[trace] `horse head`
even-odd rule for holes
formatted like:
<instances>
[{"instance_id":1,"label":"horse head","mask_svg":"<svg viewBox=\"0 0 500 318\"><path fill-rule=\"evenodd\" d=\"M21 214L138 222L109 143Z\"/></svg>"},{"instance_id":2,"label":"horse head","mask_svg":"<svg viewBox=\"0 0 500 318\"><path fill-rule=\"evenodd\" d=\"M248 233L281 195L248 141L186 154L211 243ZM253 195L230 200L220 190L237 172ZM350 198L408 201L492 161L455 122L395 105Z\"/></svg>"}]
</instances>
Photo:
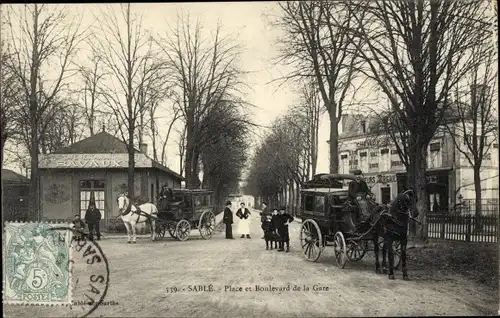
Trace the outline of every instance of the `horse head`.
<instances>
[{"instance_id":1,"label":"horse head","mask_svg":"<svg viewBox=\"0 0 500 318\"><path fill-rule=\"evenodd\" d=\"M128 211L129 213L131 207L130 202L130 200L126 194L123 193L118 196L117 200L119 212L119 216L128 214Z\"/></svg>"}]
</instances>

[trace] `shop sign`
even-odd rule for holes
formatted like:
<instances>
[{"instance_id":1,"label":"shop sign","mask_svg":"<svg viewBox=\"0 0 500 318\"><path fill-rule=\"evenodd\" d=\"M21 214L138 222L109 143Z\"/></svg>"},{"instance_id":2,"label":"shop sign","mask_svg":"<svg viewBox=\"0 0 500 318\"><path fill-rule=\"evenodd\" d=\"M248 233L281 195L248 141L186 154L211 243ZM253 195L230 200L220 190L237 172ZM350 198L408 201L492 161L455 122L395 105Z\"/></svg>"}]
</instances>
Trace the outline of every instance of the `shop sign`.
<instances>
[{"instance_id":1,"label":"shop sign","mask_svg":"<svg viewBox=\"0 0 500 318\"><path fill-rule=\"evenodd\" d=\"M47 155L40 155L39 168L50 168L54 169L59 168L65 168L69 169L74 168L128 168L128 154L49 154ZM152 167L152 161L143 154L135 154L135 166L139 168L145 168Z\"/></svg>"},{"instance_id":2,"label":"shop sign","mask_svg":"<svg viewBox=\"0 0 500 318\"><path fill-rule=\"evenodd\" d=\"M395 182L397 182L397 179L395 174L385 174L387 175L382 175L370 176L366 177L365 180L367 183L368 184L372 184L381 183L385 184Z\"/></svg>"}]
</instances>

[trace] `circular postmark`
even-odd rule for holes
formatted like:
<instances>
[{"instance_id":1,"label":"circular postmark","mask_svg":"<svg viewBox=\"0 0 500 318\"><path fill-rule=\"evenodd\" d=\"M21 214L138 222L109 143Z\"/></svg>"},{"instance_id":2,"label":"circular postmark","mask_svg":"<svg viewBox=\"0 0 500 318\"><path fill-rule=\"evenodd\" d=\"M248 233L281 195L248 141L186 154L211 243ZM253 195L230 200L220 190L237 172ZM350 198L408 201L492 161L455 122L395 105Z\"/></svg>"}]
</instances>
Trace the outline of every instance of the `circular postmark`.
<instances>
[{"instance_id":1,"label":"circular postmark","mask_svg":"<svg viewBox=\"0 0 500 318\"><path fill-rule=\"evenodd\" d=\"M71 251L70 263L72 298L70 308L72 317L86 317L94 312L104 301L108 290L110 273L108 261L101 247L96 241L90 240L87 234L80 230L70 227L54 227L50 230L61 231L72 231L70 247ZM42 278L33 279L32 283L39 285L43 284L43 273L39 272L35 276L41 276Z\"/></svg>"}]
</instances>

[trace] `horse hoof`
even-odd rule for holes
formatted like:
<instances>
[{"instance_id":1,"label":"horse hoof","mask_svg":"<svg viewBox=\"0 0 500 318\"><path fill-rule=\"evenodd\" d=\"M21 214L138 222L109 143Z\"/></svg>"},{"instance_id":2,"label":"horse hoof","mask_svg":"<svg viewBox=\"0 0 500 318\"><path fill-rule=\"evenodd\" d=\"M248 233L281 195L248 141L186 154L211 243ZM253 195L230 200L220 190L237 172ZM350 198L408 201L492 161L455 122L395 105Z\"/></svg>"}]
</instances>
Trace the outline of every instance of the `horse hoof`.
<instances>
[{"instance_id":1,"label":"horse hoof","mask_svg":"<svg viewBox=\"0 0 500 318\"><path fill-rule=\"evenodd\" d=\"M138 242L134 241L131 243L135 244Z\"/></svg>"},{"instance_id":2,"label":"horse hoof","mask_svg":"<svg viewBox=\"0 0 500 318\"><path fill-rule=\"evenodd\" d=\"M389 275L389 279L392 280L396 279L395 278L394 275Z\"/></svg>"},{"instance_id":3,"label":"horse hoof","mask_svg":"<svg viewBox=\"0 0 500 318\"><path fill-rule=\"evenodd\" d=\"M382 273L380 269L377 269L375 270L376 274L381 274Z\"/></svg>"},{"instance_id":4,"label":"horse hoof","mask_svg":"<svg viewBox=\"0 0 500 318\"><path fill-rule=\"evenodd\" d=\"M404 275L403 278L403 280L408 281L409 281L409 277L406 275Z\"/></svg>"},{"instance_id":5,"label":"horse hoof","mask_svg":"<svg viewBox=\"0 0 500 318\"><path fill-rule=\"evenodd\" d=\"M387 269L383 269L382 272L383 274L387 274L388 272L388 270Z\"/></svg>"},{"instance_id":6,"label":"horse hoof","mask_svg":"<svg viewBox=\"0 0 500 318\"><path fill-rule=\"evenodd\" d=\"M127 241L128 244L131 244L131 241Z\"/></svg>"}]
</instances>

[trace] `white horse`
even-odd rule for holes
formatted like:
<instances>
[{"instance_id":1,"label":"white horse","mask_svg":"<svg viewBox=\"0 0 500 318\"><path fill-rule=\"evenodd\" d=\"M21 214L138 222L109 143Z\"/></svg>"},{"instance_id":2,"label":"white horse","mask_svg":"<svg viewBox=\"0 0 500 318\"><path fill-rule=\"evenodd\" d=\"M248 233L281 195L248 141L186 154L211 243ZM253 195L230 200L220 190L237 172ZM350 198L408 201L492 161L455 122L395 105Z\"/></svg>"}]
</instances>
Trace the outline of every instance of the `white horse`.
<instances>
[{"instance_id":1,"label":"white horse","mask_svg":"<svg viewBox=\"0 0 500 318\"><path fill-rule=\"evenodd\" d=\"M129 197L122 193L118 198L118 206L121 218L126 228L128 237L128 243L136 243L136 224L140 223L144 223L150 221L151 227L151 241L155 241L155 221L157 218L158 211L156 206L151 203L146 203L141 205L137 207L130 203Z\"/></svg>"}]
</instances>

